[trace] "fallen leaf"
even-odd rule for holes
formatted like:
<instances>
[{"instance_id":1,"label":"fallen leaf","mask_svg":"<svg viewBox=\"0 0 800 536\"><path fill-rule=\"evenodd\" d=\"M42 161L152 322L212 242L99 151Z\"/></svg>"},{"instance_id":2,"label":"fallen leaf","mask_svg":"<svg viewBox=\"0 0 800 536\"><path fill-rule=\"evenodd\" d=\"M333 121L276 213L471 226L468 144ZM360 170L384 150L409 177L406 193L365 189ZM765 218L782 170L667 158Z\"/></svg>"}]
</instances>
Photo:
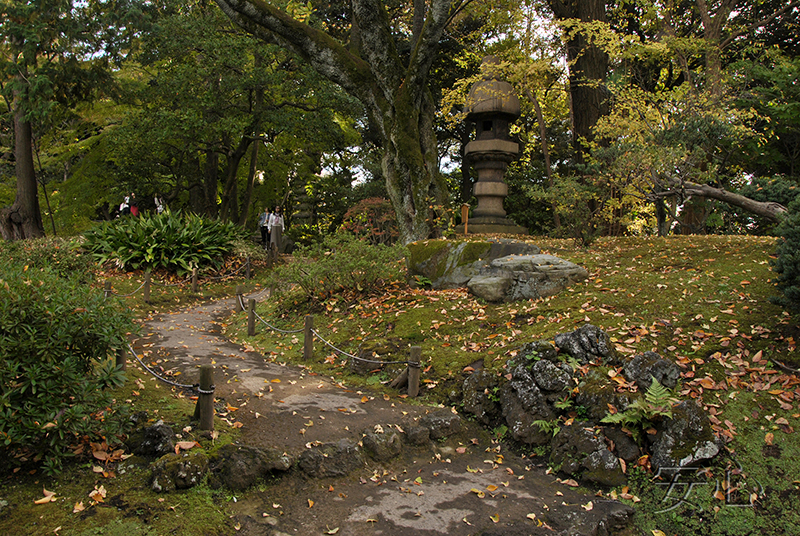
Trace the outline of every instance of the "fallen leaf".
<instances>
[{"instance_id":1,"label":"fallen leaf","mask_svg":"<svg viewBox=\"0 0 800 536\"><path fill-rule=\"evenodd\" d=\"M314 501L310 499L308 499L308 507L311 508L315 505Z\"/></svg>"},{"instance_id":2,"label":"fallen leaf","mask_svg":"<svg viewBox=\"0 0 800 536\"><path fill-rule=\"evenodd\" d=\"M337 528L330 529L325 532L325 534L334 535L332 534L337 534L339 531L339 527L335 527ZM327 526L326 527L327 529Z\"/></svg>"},{"instance_id":3,"label":"fallen leaf","mask_svg":"<svg viewBox=\"0 0 800 536\"><path fill-rule=\"evenodd\" d=\"M43 488L44 497L34 501L35 504L45 504L49 502L56 501L55 492L51 492Z\"/></svg>"},{"instance_id":4,"label":"fallen leaf","mask_svg":"<svg viewBox=\"0 0 800 536\"><path fill-rule=\"evenodd\" d=\"M479 498L483 498L485 497L485 493L482 491L476 488L471 488L471 492L476 494Z\"/></svg>"},{"instance_id":5,"label":"fallen leaf","mask_svg":"<svg viewBox=\"0 0 800 536\"><path fill-rule=\"evenodd\" d=\"M583 505L581 505L582 508L587 511L591 511L593 508L593 502L591 501L590 500L587 504Z\"/></svg>"},{"instance_id":6,"label":"fallen leaf","mask_svg":"<svg viewBox=\"0 0 800 536\"><path fill-rule=\"evenodd\" d=\"M200 446L199 442L193 441L180 441L175 444L175 453L178 455L180 450L188 450L196 446Z\"/></svg>"},{"instance_id":7,"label":"fallen leaf","mask_svg":"<svg viewBox=\"0 0 800 536\"><path fill-rule=\"evenodd\" d=\"M767 445L772 445L774 440L774 435L772 432L768 432L765 436L765 438L764 440Z\"/></svg>"},{"instance_id":8,"label":"fallen leaf","mask_svg":"<svg viewBox=\"0 0 800 536\"><path fill-rule=\"evenodd\" d=\"M490 518L494 523L498 523L499 521L499 515L497 514L493 514L495 515L491 515Z\"/></svg>"},{"instance_id":9,"label":"fallen leaf","mask_svg":"<svg viewBox=\"0 0 800 536\"><path fill-rule=\"evenodd\" d=\"M73 511L73 513L77 513L85 510L85 508L82 501L81 502L77 502L74 506Z\"/></svg>"}]
</instances>

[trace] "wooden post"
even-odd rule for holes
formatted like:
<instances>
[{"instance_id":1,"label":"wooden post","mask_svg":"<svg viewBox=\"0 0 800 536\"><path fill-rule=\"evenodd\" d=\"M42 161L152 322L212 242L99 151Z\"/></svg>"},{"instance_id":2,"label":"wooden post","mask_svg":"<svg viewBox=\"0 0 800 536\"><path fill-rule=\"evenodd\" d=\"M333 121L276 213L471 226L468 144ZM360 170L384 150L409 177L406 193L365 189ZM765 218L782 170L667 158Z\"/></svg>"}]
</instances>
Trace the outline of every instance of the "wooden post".
<instances>
[{"instance_id":1,"label":"wooden post","mask_svg":"<svg viewBox=\"0 0 800 536\"><path fill-rule=\"evenodd\" d=\"M110 281L106 281L104 284L104 298L107 298L111 296L112 292L112 285Z\"/></svg>"},{"instance_id":2,"label":"wooden post","mask_svg":"<svg viewBox=\"0 0 800 536\"><path fill-rule=\"evenodd\" d=\"M255 310L256 300L252 298L248 300L248 335L249 336L255 336Z\"/></svg>"},{"instance_id":3,"label":"wooden post","mask_svg":"<svg viewBox=\"0 0 800 536\"><path fill-rule=\"evenodd\" d=\"M213 374L214 368L212 365L202 365L200 368L200 374L199 387L201 391L205 391L207 393L199 393L196 405L194 418L199 420L199 426L201 430L214 430L214 396L213 392L214 386Z\"/></svg>"},{"instance_id":4,"label":"wooden post","mask_svg":"<svg viewBox=\"0 0 800 536\"><path fill-rule=\"evenodd\" d=\"M408 397L414 397L418 396L419 390L421 359L421 347L417 346L412 346L411 349L408 367Z\"/></svg>"},{"instance_id":5,"label":"wooden post","mask_svg":"<svg viewBox=\"0 0 800 536\"><path fill-rule=\"evenodd\" d=\"M151 277L151 273L149 269L145 272L144 292L144 302L149 303L150 301L150 295Z\"/></svg>"},{"instance_id":6,"label":"wooden post","mask_svg":"<svg viewBox=\"0 0 800 536\"><path fill-rule=\"evenodd\" d=\"M461 208L462 221L464 224L464 235L468 234L468 221L470 204L464 203Z\"/></svg>"},{"instance_id":7,"label":"wooden post","mask_svg":"<svg viewBox=\"0 0 800 536\"><path fill-rule=\"evenodd\" d=\"M235 295L235 301L236 299L235 307L237 311L240 310L244 311L244 306L242 302L242 294L243 294L241 286L236 286Z\"/></svg>"},{"instance_id":8,"label":"wooden post","mask_svg":"<svg viewBox=\"0 0 800 536\"><path fill-rule=\"evenodd\" d=\"M251 279L251 263L250 256L247 256L246 261L246 279L249 280Z\"/></svg>"},{"instance_id":9,"label":"wooden post","mask_svg":"<svg viewBox=\"0 0 800 536\"><path fill-rule=\"evenodd\" d=\"M121 348L116 351L116 366L120 368L123 372L127 370L127 351L125 348Z\"/></svg>"},{"instance_id":10,"label":"wooden post","mask_svg":"<svg viewBox=\"0 0 800 536\"><path fill-rule=\"evenodd\" d=\"M197 267L194 267L192 271L191 288L192 293L197 293L198 291L198 272Z\"/></svg>"},{"instance_id":11,"label":"wooden post","mask_svg":"<svg viewBox=\"0 0 800 536\"><path fill-rule=\"evenodd\" d=\"M304 325L304 352L303 356L306 361L313 359L313 316L309 315L306 315Z\"/></svg>"}]
</instances>

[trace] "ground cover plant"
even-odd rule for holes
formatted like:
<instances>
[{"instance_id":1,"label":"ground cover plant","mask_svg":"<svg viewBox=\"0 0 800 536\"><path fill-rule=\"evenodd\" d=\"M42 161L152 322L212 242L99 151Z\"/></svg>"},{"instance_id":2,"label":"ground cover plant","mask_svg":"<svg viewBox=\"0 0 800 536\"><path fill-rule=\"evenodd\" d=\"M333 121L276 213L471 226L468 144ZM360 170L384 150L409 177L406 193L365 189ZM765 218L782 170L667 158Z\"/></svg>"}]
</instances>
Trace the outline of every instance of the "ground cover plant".
<instances>
[{"instance_id":1,"label":"ground cover plant","mask_svg":"<svg viewBox=\"0 0 800 536\"><path fill-rule=\"evenodd\" d=\"M166 211L160 214L144 214L139 217L125 217L102 223L85 233L85 246L101 264L111 262L123 269L162 268L180 275L190 273L193 268L216 267L232 252L237 241L244 237L242 228L231 222L205 218L188 213Z\"/></svg>"},{"instance_id":2,"label":"ground cover plant","mask_svg":"<svg viewBox=\"0 0 800 536\"><path fill-rule=\"evenodd\" d=\"M618 353L630 356L650 350L676 362L683 372L678 396L698 400L710 415L713 429L726 447L712 466L675 482L688 496L663 486L672 480L648 471L646 460L628 469L629 485L610 494L636 505L638 525L647 532L660 530L667 534L781 534L791 524L798 524L800 482L785 476L798 473L794 427L800 417L796 345L796 321L769 299L777 293L769 263L775 253L776 239L744 236L691 236L666 238L604 238L587 248L577 248L572 241L537 239L533 241L547 252L580 264L590 271L590 279L556 296L540 300L505 304L488 304L461 290L434 291L395 285L355 303L331 296L314 316L317 332L337 347L352 353L371 341L392 339L398 347L421 346L423 355L423 402L457 403L459 387L477 361L502 376L507 362L524 343L548 339L591 322L609 333ZM281 335L262 327L254 338L246 337L245 314L232 319L228 332L279 360L301 360L302 344L295 335ZM383 369L367 377L351 374L346 357L318 344L313 370L357 386L386 384L397 372ZM281 310L277 301L259 303L258 314L284 328L302 327L302 316Z\"/></svg>"}]
</instances>

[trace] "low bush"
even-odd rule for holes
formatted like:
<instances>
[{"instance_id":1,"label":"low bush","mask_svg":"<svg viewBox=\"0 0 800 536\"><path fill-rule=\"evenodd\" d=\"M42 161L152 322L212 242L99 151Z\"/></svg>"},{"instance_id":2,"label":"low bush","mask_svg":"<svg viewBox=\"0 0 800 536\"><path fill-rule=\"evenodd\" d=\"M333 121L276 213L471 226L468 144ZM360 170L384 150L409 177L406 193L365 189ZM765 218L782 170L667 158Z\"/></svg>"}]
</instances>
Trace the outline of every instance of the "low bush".
<instances>
[{"instance_id":1,"label":"low bush","mask_svg":"<svg viewBox=\"0 0 800 536\"><path fill-rule=\"evenodd\" d=\"M193 267L218 266L227 254L231 253L237 241L244 237L244 230L233 223L208 219L195 215L167 211L161 214L127 217L104 223L86 233L85 245L100 263L113 262L122 269L163 268L181 275L192 271Z\"/></svg>"},{"instance_id":2,"label":"low bush","mask_svg":"<svg viewBox=\"0 0 800 536\"><path fill-rule=\"evenodd\" d=\"M346 233L324 237L320 242L298 249L290 263L277 267L270 275L270 284L287 291L280 296L280 305L285 310L304 308L313 309L332 297L342 297L349 300L383 290L386 285L397 282L405 282L406 272L404 261L406 250L401 246L373 245Z\"/></svg>"},{"instance_id":3,"label":"low bush","mask_svg":"<svg viewBox=\"0 0 800 536\"><path fill-rule=\"evenodd\" d=\"M81 451L88 441L107 441L110 445L126 424L125 408L114 405L104 388L122 383L124 377L113 361L115 350L126 346L126 335L134 326L124 309L75 277L65 278L46 268L33 268L6 258L0 262L0 452L5 451L0 457L8 463L21 464L27 462L41 463L47 472L57 472L65 458Z\"/></svg>"},{"instance_id":4,"label":"low bush","mask_svg":"<svg viewBox=\"0 0 800 536\"><path fill-rule=\"evenodd\" d=\"M67 278L76 277L83 282L88 282L91 278L94 261L91 256L81 249L79 242L57 238L43 238L32 240L22 240L3 243L0 253L5 261L23 266L27 265L31 269L44 269L52 272L56 275Z\"/></svg>"}]
</instances>

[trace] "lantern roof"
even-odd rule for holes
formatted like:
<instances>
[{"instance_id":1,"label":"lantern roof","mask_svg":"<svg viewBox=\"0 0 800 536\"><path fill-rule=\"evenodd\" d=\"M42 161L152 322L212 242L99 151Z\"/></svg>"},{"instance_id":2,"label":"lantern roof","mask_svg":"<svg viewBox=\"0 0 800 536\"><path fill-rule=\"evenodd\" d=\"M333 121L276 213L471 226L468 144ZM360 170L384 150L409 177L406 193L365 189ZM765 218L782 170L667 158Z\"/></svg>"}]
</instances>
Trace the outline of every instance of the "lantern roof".
<instances>
[{"instance_id":1,"label":"lantern roof","mask_svg":"<svg viewBox=\"0 0 800 536\"><path fill-rule=\"evenodd\" d=\"M488 56L483 59L481 67L483 74L483 80L475 83L471 88L466 101L467 115L468 120L475 120L479 117L495 115L504 116L511 120L518 118L521 114L520 103L511 83L499 79L499 60L494 56Z\"/></svg>"}]
</instances>

